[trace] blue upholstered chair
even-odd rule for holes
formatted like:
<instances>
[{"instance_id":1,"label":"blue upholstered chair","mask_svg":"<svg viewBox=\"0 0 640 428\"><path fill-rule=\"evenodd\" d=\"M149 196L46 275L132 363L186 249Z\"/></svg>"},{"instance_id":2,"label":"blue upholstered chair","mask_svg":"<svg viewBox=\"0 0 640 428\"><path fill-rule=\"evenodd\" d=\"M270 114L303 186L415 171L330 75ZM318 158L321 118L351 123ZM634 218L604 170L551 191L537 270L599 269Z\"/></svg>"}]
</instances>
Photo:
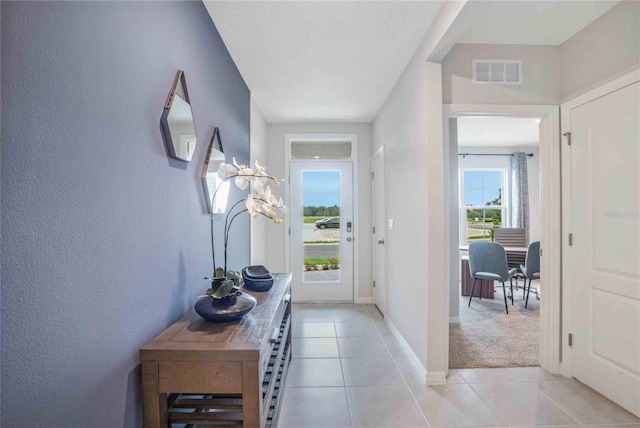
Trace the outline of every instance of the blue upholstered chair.
<instances>
[{"instance_id":1,"label":"blue upholstered chair","mask_svg":"<svg viewBox=\"0 0 640 428\"><path fill-rule=\"evenodd\" d=\"M540 279L540 241L535 241L530 244L527 250L525 264L520 266L520 269L523 274L525 278L525 288L526 286L526 280L529 279L529 284L527 289L525 307L526 308L528 304L528 300L531 287L531 283L532 279Z\"/></svg>"},{"instance_id":2,"label":"blue upholstered chair","mask_svg":"<svg viewBox=\"0 0 640 428\"><path fill-rule=\"evenodd\" d=\"M503 246L494 242L482 241L469 243L469 265L470 273L474 280L468 306L470 306L477 279L498 281L502 282L506 312L508 313L507 295L505 285L506 280L510 280L511 292L511 299L513 305L513 286L512 279L518 269L509 269L505 250Z\"/></svg>"}]
</instances>

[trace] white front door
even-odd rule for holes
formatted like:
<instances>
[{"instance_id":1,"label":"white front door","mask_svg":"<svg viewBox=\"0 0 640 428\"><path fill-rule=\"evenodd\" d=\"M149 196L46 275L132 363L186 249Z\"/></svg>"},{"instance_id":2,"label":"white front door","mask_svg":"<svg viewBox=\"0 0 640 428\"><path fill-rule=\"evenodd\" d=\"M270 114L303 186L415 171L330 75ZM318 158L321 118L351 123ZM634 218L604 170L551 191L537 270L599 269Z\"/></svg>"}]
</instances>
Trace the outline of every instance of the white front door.
<instances>
[{"instance_id":1,"label":"white front door","mask_svg":"<svg viewBox=\"0 0 640 428\"><path fill-rule=\"evenodd\" d=\"M348 161L297 161L291 160L290 168L290 245L292 280L292 299L297 302L321 302L330 301L353 302L353 236L354 238L352 163Z\"/></svg>"},{"instance_id":2,"label":"white front door","mask_svg":"<svg viewBox=\"0 0 640 428\"><path fill-rule=\"evenodd\" d=\"M374 155L372 163L373 179L372 193L373 209L374 241L373 239L374 253L374 300L376 305L382 314L385 315L385 289L386 285L385 276L385 194L384 161L384 152L380 151L378 154Z\"/></svg>"},{"instance_id":3,"label":"white front door","mask_svg":"<svg viewBox=\"0 0 640 428\"><path fill-rule=\"evenodd\" d=\"M572 291L572 326L573 344L571 353L573 376L637 415L640 415L640 126L640 84L636 83L570 110L571 152L571 232L573 237L568 256Z\"/></svg>"}]
</instances>

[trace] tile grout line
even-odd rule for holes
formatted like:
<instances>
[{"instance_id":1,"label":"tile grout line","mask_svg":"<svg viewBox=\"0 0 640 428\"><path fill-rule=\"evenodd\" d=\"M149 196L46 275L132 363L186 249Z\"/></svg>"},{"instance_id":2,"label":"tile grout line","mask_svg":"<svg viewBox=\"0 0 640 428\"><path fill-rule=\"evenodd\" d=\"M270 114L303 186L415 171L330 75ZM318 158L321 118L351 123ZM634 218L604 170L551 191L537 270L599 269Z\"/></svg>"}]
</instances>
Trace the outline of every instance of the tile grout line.
<instances>
[{"instance_id":1,"label":"tile grout line","mask_svg":"<svg viewBox=\"0 0 640 428\"><path fill-rule=\"evenodd\" d=\"M350 426L353 428L354 426L353 416L349 396L344 368L343 363L343 359L340 350L340 346L338 338L338 333L337 331L335 317L332 317L333 320L334 330L336 334L336 342L338 350L338 356L340 364L342 374L344 389L349 417Z\"/></svg>"},{"instance_id":2,"label":"tile grout line","mask_svg":"<svg viewBox=\"0 0 640 428\"><path fill-rule=\"evenodd\" d=\"M587 426L581 422L568 411L566 409L556 402L546 394L539 388L537 384L541 382L537 382L534 386L536 390L551 402L559 408L570 417L583 427Z\"/></svg>"}]
</instances>

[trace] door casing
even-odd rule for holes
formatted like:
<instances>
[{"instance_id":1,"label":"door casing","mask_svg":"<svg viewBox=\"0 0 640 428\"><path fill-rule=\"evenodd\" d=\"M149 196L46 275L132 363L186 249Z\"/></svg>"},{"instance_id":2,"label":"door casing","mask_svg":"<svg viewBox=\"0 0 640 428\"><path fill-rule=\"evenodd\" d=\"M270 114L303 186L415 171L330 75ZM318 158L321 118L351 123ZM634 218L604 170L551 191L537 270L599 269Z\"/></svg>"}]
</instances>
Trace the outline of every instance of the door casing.
<instances>
[{"instance_id":1,"label":"door casing","mask_svg":"<svg viewBox=\"0 0 640 428\"><path fill-rule=\"evenodd\" d=\"M352 162L353 190L353 217L354 221L353 238L354 245L353 252L354 265L353 270L354 292L353 303L372 303L372 298L363 298L359 297L359 235L359 226L356 222L359 217L359 211L358 196L359 192L358 177L358 134L352 133L287 133L285 136L284 166L285 164L285 205L290 205L290 177L291 145L292 141L351 141L352 145L352 157L350 161ZM283 228L285 247L285 268L287 272L291 272L291 259L290 236L289 232L291 225L288 211L284 217L284 228ZM331 159L320 159L317 161L326 161ZM312 158L308 161L314 161Z\"/></svg>"},{"instance_id":2,"label":"door casing","mask_svg":"<svg viewBox=\"0 0 640 428\"><path fill-rule=\"evenodd\" d=\"M382 231L376 230L372 235L372 277L374 281L375 287L372 291L374 302L380 309L383 314L386 314L386 286L387 282L386 275L386 247L382 246L384 268L382 281L380 284L380 278L377 277L377 254L376 252L379 247L378 241L381 235L383 240L386 235L385 231L386 213L386 187L383 176L382 186L385 188L382 203L384 212L382 218ZM375 170L374 165L376 158L382 156L382 169L384 174L385 165L384 160L384 146L381 146L373 155L371 161L371 167L372 175ZM376 192L375 179L381 179L374 176L372 181L375 183L372 186L372 213L375 220L376 213ZM376 292L378 287L382 287L383 302L377 302ZM374 220L372 223L375 228L377 221Z\"/></svg>"}]
</instances>

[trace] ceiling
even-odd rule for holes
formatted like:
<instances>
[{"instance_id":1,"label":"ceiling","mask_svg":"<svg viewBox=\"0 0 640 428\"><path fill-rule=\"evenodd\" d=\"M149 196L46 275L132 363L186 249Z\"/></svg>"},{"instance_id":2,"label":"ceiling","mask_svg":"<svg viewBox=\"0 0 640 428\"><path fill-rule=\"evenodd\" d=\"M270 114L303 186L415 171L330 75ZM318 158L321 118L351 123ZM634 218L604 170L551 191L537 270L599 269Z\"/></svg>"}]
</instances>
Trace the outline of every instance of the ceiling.
<instances>
[{"instance_id":1,"label":"ceiling","mask_svg":"<svg viewBox=\"0 0 640 428\"><path fill-rule=\"evenodd\" d=\"M443 0L397 1L203 1L258 106L268 122L371 122L394 86L442 7ZM470 22L459 22L454 40L460 43L559 45L613 7L618 1L599 0L583 1L574 0L540 1L494 1L474 0Z\"/></svg>"},{"instance_id":2,"label":"ceiling","mask_svg":"<svg viewBox=\"0 0 640 428\"><path fill-rule=\"evenodd\" d=\"M591 1L567 0L565 1L484 1L486 6L483 10L483 14L474 21L458 42L463 43L488 44L556 45L560 45L614 6L618 1L595 0Z\"/></svg>"},{"instance_id":3,"label":"ceiling","mask_svg":"<svg viewBox=\"0 0 640 428\"><path fill-rule=\"evenodd\" d=\"M338 2L212 1L205 0L205 5L259 107L268 122L320 121L365 122L372 121L420 43L441 8L443 1L364 1Z\"/></svg>"},{"instance_id":4,"label":"ceiling","mask_svg":"<svg viewBox=\"0 0 640 428\"><path fill-rule=\"evenodd\" d=\"M539 119L504 117L478 117L464 117L458 118L458 146L469 147L505 147L528 146L537 146L539 143Z\"/></svg>"}]
</instances>

